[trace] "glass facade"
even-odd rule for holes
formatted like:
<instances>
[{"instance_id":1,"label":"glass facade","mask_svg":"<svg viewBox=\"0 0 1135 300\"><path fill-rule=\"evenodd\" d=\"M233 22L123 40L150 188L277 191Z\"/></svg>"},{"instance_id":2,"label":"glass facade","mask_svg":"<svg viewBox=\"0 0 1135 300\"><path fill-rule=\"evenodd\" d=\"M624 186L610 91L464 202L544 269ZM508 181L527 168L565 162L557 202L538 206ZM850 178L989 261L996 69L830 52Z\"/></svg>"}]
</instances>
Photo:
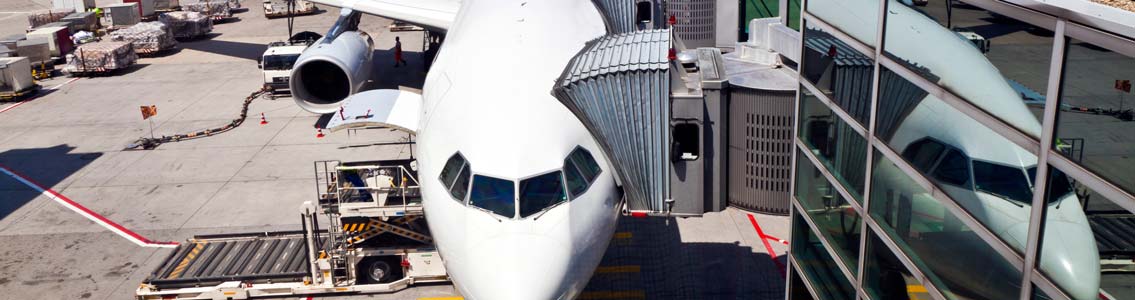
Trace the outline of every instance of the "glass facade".
<instances>
[{"instance_id":1,"label":"glass facade","mask_svg":"<svg viewBox=\"0 0 1135 300\"><path fill-rule=\"evenodd\" d=\"M1135 168L1135 87L1135 38L1068 19L1077 12L1058 10L1030 10L1000 1L876 0L809 0L802 17L802 43L797 116L791 257L794 265L787 299L1078 299L1135 300Z\"/></svg>"}]
</instances>

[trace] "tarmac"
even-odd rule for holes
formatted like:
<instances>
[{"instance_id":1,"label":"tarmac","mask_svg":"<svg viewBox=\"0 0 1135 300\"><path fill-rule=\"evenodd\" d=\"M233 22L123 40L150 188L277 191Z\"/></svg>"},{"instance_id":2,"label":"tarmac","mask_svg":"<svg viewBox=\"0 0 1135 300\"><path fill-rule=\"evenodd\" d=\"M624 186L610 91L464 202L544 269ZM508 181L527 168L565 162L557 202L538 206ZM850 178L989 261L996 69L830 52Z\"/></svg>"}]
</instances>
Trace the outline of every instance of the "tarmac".
<instances>
[{"instance_id":1,"label":"tarmac","mask_svg":"<svg viewBox=\"0 0 1135 300\"><path fill-rule=\"evenodd\" d=\"M320 116L304 112L289 98L254 100L244 126L215 136L161 145L155 150L125 150L126 145L143 136L167 135L220 126L237 117L243 98L263 84L257 60L267 43L287 39L286 19L266 19L256 2L244 1L250 9L236 14L238 20L216 25L212 35L204 39L180 43L175 51L152 58L141 58L136 66L112 76L74 79L61 76L39 82L46 89L37 97L21 103L0 103L0 164L120 225L153 241L183 241L193 235L291 230L300 230L299 205L315 198L313 162L319 160L372 160L410 157L411 147L400 143L406 134L382 130L328 133L325 138L315 138ZM615 239L581 299L689 299L694 298L783 299L787 245L760 237L745 211L731 209L699 218L621 218ZM138 286L172 250L139 246L7 175L0 173L0 270L0 288L7 299L131 299ZM425 74L422 65L422 32L388 32L389 20L365 16L361 26L375 39L375 74L370 86L419 91ZM27 12L50 6L41 0L0 0L0 36L24 31ZM430 299L460 297L451 284L418 286L392 294L335 297L327 299ZM325 32L336 19L339 9L322 7L322 13L295 18L295 31ZM768 236L789 239L789 218L757 214L755 220ZM391 49L395 35L401 37L409 65L394 69ZM157 105L158 115L142 121L139 106ZM262 112L268 123L258 124Z\"/></svg>"}]
</instances>

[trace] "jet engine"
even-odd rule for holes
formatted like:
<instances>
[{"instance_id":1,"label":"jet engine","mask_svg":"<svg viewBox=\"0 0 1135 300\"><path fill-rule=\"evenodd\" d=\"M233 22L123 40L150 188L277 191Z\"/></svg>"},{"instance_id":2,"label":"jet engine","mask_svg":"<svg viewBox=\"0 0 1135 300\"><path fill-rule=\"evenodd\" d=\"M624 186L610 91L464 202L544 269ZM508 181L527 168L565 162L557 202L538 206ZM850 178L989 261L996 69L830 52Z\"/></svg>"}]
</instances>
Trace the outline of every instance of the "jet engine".
<instances>
[{"instance_id":1,"label":"jet engine","mask_svg":"<svg viewBox=\"0 0 1135 300\"><path fill-rule=\"evenodd\" d=\"M315 113L327 113L335 111L343 100L358 91L369 78L372 66L373 40L366 33L359 31L344 31L336 35L329 35L317 41L300 55L293 68L289 84L293 97L298 105L305 110Z\"/></svg>"}]
</instances>

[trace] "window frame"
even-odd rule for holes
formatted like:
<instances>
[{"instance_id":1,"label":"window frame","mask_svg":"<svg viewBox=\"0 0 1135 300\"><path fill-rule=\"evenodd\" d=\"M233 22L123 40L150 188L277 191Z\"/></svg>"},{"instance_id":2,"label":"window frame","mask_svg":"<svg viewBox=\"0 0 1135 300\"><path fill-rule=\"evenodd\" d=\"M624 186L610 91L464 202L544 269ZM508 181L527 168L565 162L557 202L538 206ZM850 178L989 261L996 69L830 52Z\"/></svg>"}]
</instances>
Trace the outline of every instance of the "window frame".
<instances>
[{"instance_id":1,"label":"window frame","mask_svg":"<svg viewBox=\"0 0 1135 300\"><path fill-rule=\"evenodd\" d=\"M493 217L499 219L515 219L519 214L518 205L518 180L508 179L504 176L491 175L489 174L472 172L470 176L470 190L466 197L467 201L465 201L467 207L475 208L489 214ZM512 199L513 217L508 217L504 216L490 210L472 204L472 190L475 185L475 180L478 175L492 179L508 181L512 183L513 196Z\"/></svg>"},{"instance_id":2,"label":"window frame","mask_svg":"<svg viewBox=\"0 0 1135 300\"><path fill-rule=\"evenodd\" d=\"M571 194L567 187L565 168L561 168L556 169L552 169L536 173L533 175L523 177L515 181L516 195L515 204L517 212L517 219L537 218L553 208L569 202L574 198L569 194ZM523 181L556 172L561 172L560 179L560 185L563 190L565 196L565 200L549 206L545 207L540 210L533 213L526 217L522 215L520 209L521 193L520 186ZM588 183L588 188L591 186Z\"/></svg>"},{"instance_id":3,"label":"window frame","mask_svg":"<svg viewBox=\"0 0 1135 300\"><path fill-rule=\"evenodd\" d=\"M593 181L588 180L578 168L578 167L573 159L572 160L569 153L569 157L564 158L564 163L561 169L564 172L563 177L565 189L565 192L567 192L569 197L568 201L573 200L587 193L592 185ZM577 193L572 193L570 186L567 184L568 170L569 165L571 167L571 171L573 171L582 179L584 183L584 187L581 191Z\"/></svg>"},{"instance_id":4,"label":"window frame","mask_svg":"<svg viewBox=\"0 0 1135 300\"><path fill-rule=\"evenodd\" d=\"M446 163L442 165L442 169L439 171L438 180L440 182L444 185L446 193L450 196L450 198L466 205L468 204L468 192L472 185L472 177L474 174L470 171L470 182L468 187L466 187L466 193L465 198L459 199L453 195L452 188L459 179L460 175L465 168L471 168L471 165L467 158L462 155L460 151L456 151L455 153L446 159ZM452 181L447 183L444 180L443 173L450 160L455 157L460 158L461 160L461 164L456 170Z\"/></svg>"},{"instance_id":5,"label":"window frame","mask_svg":"<svg viewBox=\"0 0 1135 300\"><path fill-rule=\"evenodd\" d=\"M581 176L588 182L588 186L595 182L598 178L604 171L602 167L591 152L585 148L581 146L576 146L570 151L565 160L571 160L576 166ZM573 158L573 154L578 151L580 151L585 154L589 157L591 162L593 162L595 166L596 172L593 177L589 178L584 174L582 169L578 166L582 164L578 160Z\"/></svg>"}]
</instances>

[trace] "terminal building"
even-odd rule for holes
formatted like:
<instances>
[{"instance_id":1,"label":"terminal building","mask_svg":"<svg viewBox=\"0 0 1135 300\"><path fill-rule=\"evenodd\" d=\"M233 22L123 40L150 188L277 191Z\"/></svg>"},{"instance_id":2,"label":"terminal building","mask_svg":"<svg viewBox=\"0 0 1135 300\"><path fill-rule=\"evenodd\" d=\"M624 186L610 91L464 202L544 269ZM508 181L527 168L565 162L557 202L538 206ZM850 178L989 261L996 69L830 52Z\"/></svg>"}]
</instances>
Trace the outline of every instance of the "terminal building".
<instances>
[{"instance_id":1,"label":"terminal building","mask_svg":"<svg viewBox=\"0 0 1135 300\"><path fill-rule=\"evenodd\" d=\"M781 0L781 7L799 5L800 43L791 200L792 230L787 299L1135 299L1135 122L1131 121L1135 98L1129 83L1135 79L1135 12L1082 0L807 0L802 2ZM786 13L781 9L781 22L795 24L797 15Z\"/></svg>"}]
</instances>

